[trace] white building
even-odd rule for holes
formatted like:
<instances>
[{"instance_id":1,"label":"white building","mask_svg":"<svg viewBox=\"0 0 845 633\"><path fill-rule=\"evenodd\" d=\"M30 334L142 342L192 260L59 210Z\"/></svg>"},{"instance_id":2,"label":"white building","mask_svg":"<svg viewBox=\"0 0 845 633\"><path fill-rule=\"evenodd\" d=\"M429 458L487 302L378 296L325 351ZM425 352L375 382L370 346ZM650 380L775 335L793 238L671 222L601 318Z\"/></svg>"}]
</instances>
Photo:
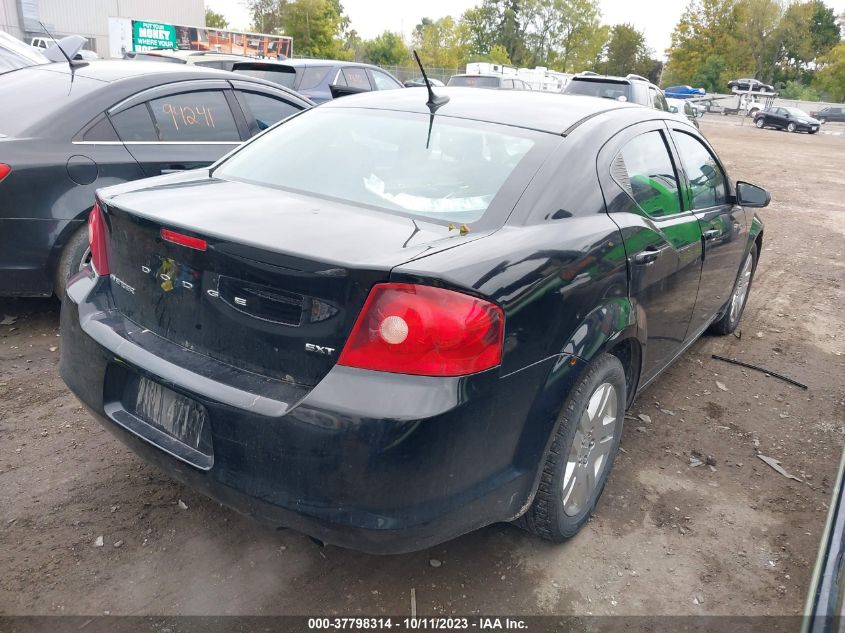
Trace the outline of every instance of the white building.
<instances>
[{"instance_id":1,"label":"white building","mask_svg":"<svg viewBox=\"0 0 845 633\"><path fill-rule=\"evenodd\" d=\"M0 29L27 42L33 37L44 35L38 21L43 22L52 35L57 38L73 34L81 35L89 39L88 48L92 49L101 57L109 57L109 17L120 17L168 23L203 26L205 22L204 0L0 0Z\"/></svg>"}]
</instances>

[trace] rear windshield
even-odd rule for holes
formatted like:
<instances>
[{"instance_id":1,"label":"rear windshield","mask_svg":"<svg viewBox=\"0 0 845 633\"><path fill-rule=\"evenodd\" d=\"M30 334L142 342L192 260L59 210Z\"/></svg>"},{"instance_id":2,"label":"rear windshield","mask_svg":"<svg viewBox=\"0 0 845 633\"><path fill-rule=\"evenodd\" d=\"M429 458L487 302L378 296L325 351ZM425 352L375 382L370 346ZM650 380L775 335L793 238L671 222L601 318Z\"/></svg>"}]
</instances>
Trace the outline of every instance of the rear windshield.
<instances>
[{"instance_id":1,"label":"rear windshield","mask_svg":"<svg viewBox=\"0 0 845 633\"><path fill-rule=\"evenodd\" d=\"M453 222L471 223L480 220L503 185L534 146L541 133L492 124L434 116L429 136L430 117L424 114L336 108L316 108L292 119L250 143L214 170L214 176L331 198L393 212Z\"/></svg>"},{"instance_id":2,"label":"rear windshield","mask_svg":"<svg viewBox=\"0 0 845 633\"><path fill-rule=\"evenodd\" d=\"M499 88L499 77L479 76L452 76L448 82L448 86L469 87L492 88Z\"/></svg>"},{"instance_id":3,"label":"rear windshield","mask_svg":"<svg viewBox=\"0 0 845 633\"><path fill-rule=\"evenodd\" d=\"M631 101L631 89L630 84L607 81L595 80L589 80L573 78L567 86L564 92L568 94L578 94L618 100Z\"/></svg>"},{"instance_id":4,"label":"rear windshield","mask_svg":"<svg viewBox=\"0 0 845 633\"><path fill-rule=\"evenodd\" d=\"M272 66L255 64L245 63L247 64L235 64L233 68L234 72L269 81L282 86L293 89L296 81L296 70L291 67L283 67L273 68Z\"/></svg>"}]
</instances>

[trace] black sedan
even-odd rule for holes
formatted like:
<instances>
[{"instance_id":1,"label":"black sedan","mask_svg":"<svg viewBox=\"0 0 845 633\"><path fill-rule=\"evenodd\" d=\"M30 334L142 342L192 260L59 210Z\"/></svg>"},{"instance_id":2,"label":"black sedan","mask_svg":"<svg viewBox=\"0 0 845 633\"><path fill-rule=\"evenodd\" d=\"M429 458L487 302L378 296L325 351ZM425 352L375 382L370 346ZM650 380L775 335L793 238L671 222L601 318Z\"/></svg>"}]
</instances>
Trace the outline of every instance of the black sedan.
<instances>
[{"instance_id":1,"label":"black sedan","mask_svg":"<svg viewBox=\"0 0 845 633\"><path fill-rule=\"evenodd\" d=\"M748 92L749 90L753 92L765 92L772 93L775 91L773 86L762 82L753 78L742 78L729 81L728 86L733 92Z\"/></svg>"},{"instance_id":2,"label":"black sedan","mask_svg":"<svg viewBox=\"0 0 845 633\"><path fill-rule=\"evenodd\" d=\"M303 99L290 90L256 79L215 70L150 62L98 61L89 63L53 63L19 69L2 75L0 90L0 295L61 295L69 273L78 271L88 248L86 221L96 188L159 174L207 166L259 131L309 106Z\"/></svg>"},{"instance_id":3,"label":"black sedan","mask_svg":"<svg viewBox=\"0 0 845 633\"><path fill-rule=\"evenodd\" d=\"M821 123L803 111L796 108L786 107L770 107L763 110L759 110L754 113L753 119L756 126L761 129L768 127L785 130L789 132L807 132L814 135L819 129Z\"/></svg>"},{"instance_id":4,"label":"black sedan","mask_svg":"<svg viewBox=\"0 0 845 633\"><path fill-rule=\"evenodd\" d=\"M769 194L747 182L733 185L712 148L693 126L665 112L611 100L524 92L441 88L437 99L427 100L425 88L344 97L291 118L207 169L101 189L90 217L92 264L69 281L61 317L61 377L98 420L145 458L217 500L274 524L292 527L328 542L375 552L397 552L421 549L494 522L515 521L535 534L558 542L575 534L587 522L607 479L622 435L623 413L636 396L707 329L728 334L739 324L762 248L763 226L751 207L766 206Z\"/></svg>"}]
</instances>

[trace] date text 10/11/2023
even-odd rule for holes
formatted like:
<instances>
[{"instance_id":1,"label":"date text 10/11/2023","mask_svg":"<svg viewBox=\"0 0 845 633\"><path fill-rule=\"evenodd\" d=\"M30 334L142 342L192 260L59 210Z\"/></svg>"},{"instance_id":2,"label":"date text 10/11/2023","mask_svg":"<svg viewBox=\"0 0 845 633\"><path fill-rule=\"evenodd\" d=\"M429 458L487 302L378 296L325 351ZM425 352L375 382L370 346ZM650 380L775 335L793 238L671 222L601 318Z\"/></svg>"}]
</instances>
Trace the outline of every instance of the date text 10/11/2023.
<instances>
[{"instance_id":1,"label":"date text 10/11/2023","mask_svg":"<svg viewBox=\"0 0 845 633\"><path fill-rule=\"evenodd\" d=\"M308 630L394 630L401 631L436 630L477 630L482 631L505 630L528 630L528 625L524 619L505 617L404 617L400 618L380 617L348 617L318 618L308 618L307 625Z\"/></svg>"}]
</instances>

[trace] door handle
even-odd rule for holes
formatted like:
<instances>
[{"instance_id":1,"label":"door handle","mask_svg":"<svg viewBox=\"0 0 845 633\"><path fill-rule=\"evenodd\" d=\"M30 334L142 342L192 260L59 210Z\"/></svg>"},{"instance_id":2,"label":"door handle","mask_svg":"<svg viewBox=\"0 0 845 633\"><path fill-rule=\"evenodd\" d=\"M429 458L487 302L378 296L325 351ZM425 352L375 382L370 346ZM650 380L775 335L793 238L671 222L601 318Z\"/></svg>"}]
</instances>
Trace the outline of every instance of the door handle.
<instances>
[{"instance_id":1,"label":"door handle","mask_svg":"<svg viewBox=\"0 0 845 633\"><path fill-rule=\"evenodd\" d=\"M633 258L634 263L638 265L649 265L658 259L662 252L661 250L653 249L648 249L635 254Z\"/></svg>"},{"instance_id":2,"label":"door handle","mask_svg":"<svg viewBox=\"0 0 845 633\"><path fill-rule=\"evenodd\" d=\"M721 231L717 229L712 229L704 232L703 235L704 239L708 241L712 240L721 235Z\"/></svg>"}]
</instances>

